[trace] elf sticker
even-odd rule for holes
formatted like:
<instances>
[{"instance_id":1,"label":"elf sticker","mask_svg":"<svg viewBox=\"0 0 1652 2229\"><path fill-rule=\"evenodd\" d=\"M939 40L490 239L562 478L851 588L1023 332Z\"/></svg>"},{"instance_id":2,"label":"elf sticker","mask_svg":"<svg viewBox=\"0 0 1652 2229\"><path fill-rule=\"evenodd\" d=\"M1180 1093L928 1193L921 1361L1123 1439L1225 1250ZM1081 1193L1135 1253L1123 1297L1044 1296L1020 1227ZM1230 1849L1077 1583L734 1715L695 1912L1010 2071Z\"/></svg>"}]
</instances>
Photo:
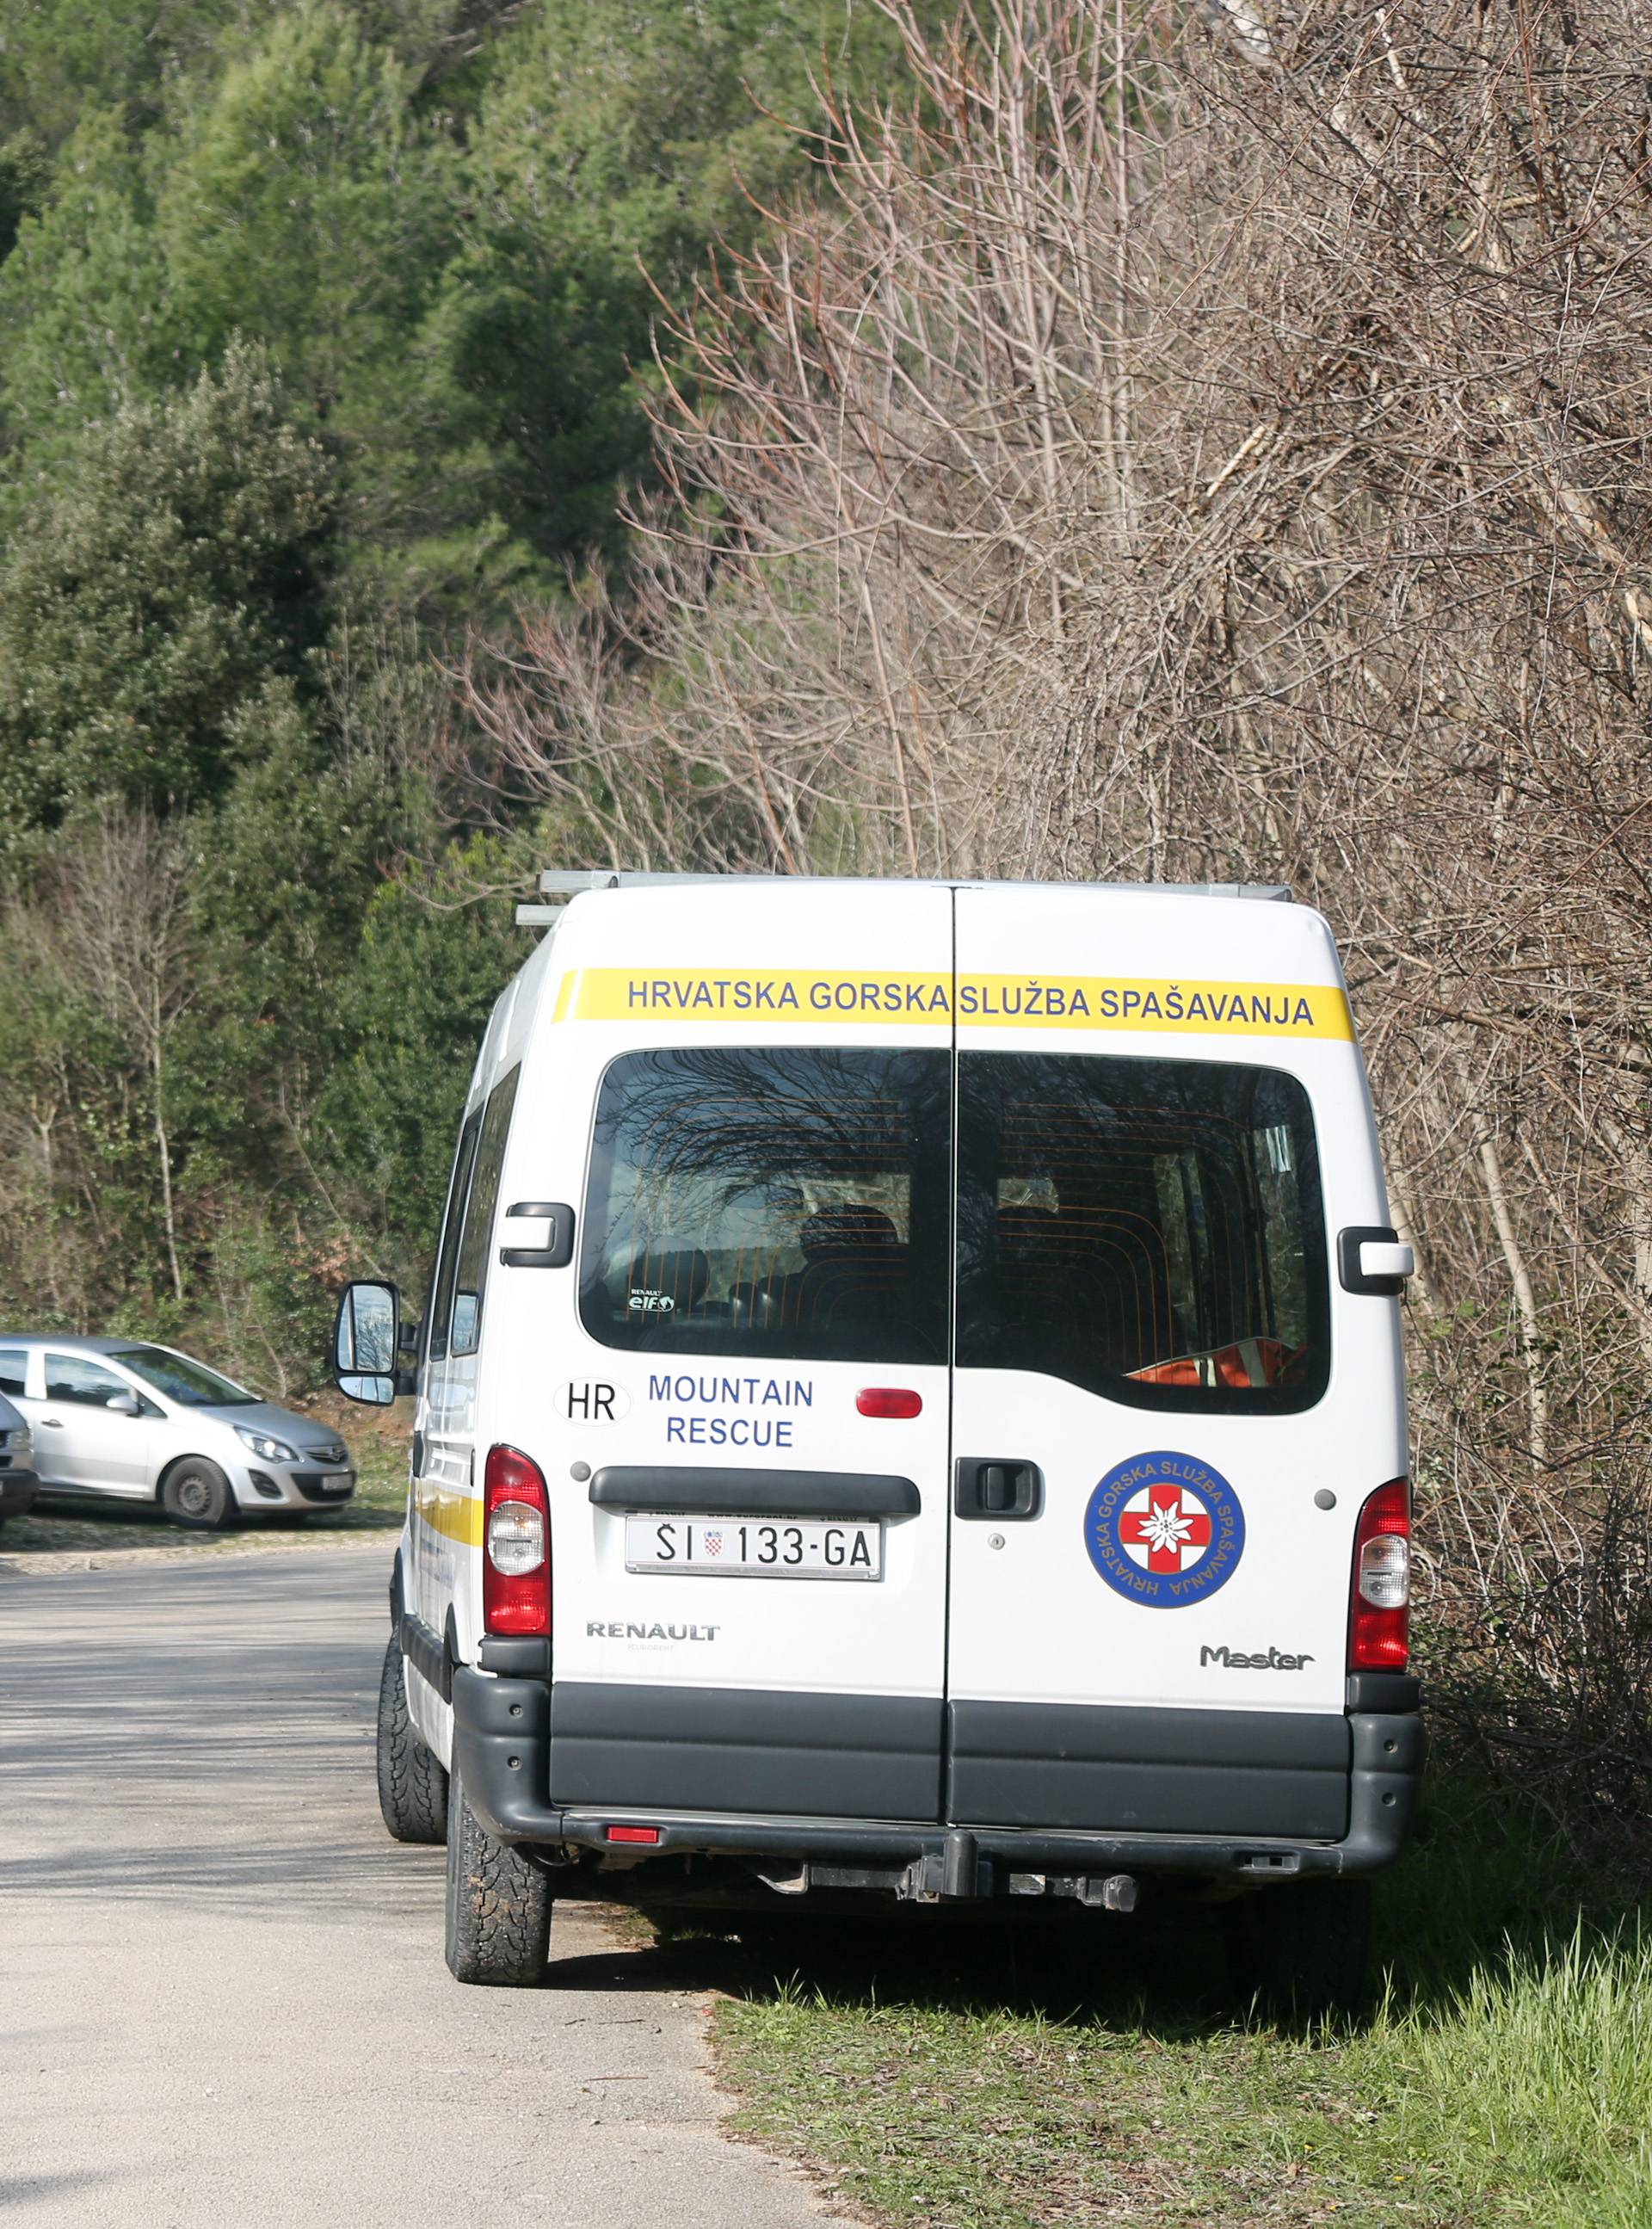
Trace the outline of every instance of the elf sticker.
<instances>
[{"instance_id":1,"label":"elf sticker","mask_svg":"<svg viewBox=\"0 0 1652 2229\"><path fill-rule=\"evenodd\" d=\"M1090 1499L1085 1514L1085 1543L1093 1567L1116 1591L1144 1607L1174 1609L1207 1599L1224 1585L1239 1563L1245 1540L1243 1512L1229 1481L1210 1467L1185 1454L1161 1451L1132 1456L1103 1477Z\"/></svg>"}]
</instances>

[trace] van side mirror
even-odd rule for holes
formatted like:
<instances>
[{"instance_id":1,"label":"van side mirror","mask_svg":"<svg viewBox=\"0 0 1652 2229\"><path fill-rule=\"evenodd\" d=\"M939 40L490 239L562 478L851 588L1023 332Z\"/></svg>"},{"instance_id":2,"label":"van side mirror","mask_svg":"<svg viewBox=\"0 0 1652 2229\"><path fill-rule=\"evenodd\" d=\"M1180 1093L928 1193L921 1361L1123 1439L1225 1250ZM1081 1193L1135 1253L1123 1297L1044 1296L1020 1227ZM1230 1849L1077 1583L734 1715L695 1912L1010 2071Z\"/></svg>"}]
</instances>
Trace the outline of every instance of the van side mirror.
<instances>
[{"instance_id":1,"label":"van side mirror","mask_svg":"<svg viewBox=\"0 0 1652 2229\"><path fill-rule=\"evenodd\" d=\"M107 1410L129 1417L135 1417L142 1414L142 1404L136 1395L129 1391L123 1391L108 1397L105 1404Z\"/></svg>"},{"instance_id":2,"label":"van side mirror","mask_svg":"<svg viewBox=\"0 0 1652 2229\"><path fill-rule=\"evenodd\" d=\"M368 1281L353 1281L341 1295L335 1326L333 1370L334 1384L347 1397L367 1405L390 1406L399 1391L412 1390L409 1373L399 1367L401 1332L399 1294L395 1286Z\"/></svg>"}]
</instances>

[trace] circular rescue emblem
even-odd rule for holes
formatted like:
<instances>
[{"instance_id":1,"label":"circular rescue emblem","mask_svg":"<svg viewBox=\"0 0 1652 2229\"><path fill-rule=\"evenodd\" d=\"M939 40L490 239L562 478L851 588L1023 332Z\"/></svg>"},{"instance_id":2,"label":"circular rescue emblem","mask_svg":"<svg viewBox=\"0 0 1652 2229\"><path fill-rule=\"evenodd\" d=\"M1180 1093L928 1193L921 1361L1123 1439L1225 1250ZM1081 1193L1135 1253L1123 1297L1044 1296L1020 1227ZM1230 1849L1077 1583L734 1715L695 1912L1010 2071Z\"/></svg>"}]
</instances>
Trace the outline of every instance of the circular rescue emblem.
<instances>
[{"instance_id":1,"label":"circular rescue emblem","mask_svg":"<svg viewBox=\"0 0 1652 2229\"><path fill-rule=\"evenodd\" d=\"M1207 1598L1223 1586L1239 1564L1245 1540L1243 1512L1232 1487L1221 1474L1188 1455L1163 1451L1135 1455L1115 1468L1098 1484L1086 1507L1084 1529L1087 1551L1096 1570L1115 1590L1143 1606L1169 1609L1188 1606Z\"/></svg>"}]
</instances>

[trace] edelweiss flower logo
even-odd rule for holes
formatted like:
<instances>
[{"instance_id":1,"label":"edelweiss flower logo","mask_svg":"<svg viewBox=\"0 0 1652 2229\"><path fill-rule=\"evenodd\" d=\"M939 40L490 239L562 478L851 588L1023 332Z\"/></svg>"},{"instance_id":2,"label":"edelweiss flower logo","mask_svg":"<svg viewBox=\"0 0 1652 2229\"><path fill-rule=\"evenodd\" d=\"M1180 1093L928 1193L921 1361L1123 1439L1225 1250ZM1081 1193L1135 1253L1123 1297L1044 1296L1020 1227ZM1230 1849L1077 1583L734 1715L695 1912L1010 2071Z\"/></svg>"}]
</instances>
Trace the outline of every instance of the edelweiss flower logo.
<instances>
[{"instance_id":1,"label":"edelweiss flower logo","mask_svg":"<svg viewBox=\"0 0 1652 2229\"><path fill-rule=\"evenodd\" d=\"M1212 1520L1201 1504L1184 1501L1180 1487L1156 1484L1127 1501L1118 1519L1118 1538L1133 1562L1149 1571L1178 1573L1195 1564L1210 1545L1213 1535Z\"/></svg>"}]
</instances>

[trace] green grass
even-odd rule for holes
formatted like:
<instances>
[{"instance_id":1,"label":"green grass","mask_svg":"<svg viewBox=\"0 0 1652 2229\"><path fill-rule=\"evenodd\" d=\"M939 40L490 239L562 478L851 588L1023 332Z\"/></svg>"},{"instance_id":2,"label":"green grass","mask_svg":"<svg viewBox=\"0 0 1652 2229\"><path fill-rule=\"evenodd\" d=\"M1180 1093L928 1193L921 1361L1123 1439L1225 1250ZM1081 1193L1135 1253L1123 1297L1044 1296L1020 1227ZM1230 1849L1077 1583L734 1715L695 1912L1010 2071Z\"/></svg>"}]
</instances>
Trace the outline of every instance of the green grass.
<instances>
[{"instance_id":1,"label":"green grass","mask_svg":"<svg viewBox=\"0 0 1652 2229\"><path fill-rule=\"evenodd\" d=\"M1042 1941L1001 1930L879 1944L838 1928L765 1965L717 2014L722 2078L740 2095L739 2125L811 2162L874 2220L924 2229L1055 2229L1067 2224L1431 2225L1439 2229L1543 2221L1555 2229L1652 2229L1652 1930L1543 1911L1544 1853L1529 1834L1465 1811L1383 1886L1379 1922L1394 1958L1385 1997L1371 2018L1301 2033L1224 2015L1215 1988L1220 1943L1210 1914L1189 1911L1152 1924L1093 1916Z\"/></svg>"},{"instance_id":2,"label":"green grass","mask_svg":"<svg viewBox=\"0 0 1652 2229\"><path fill-rule=\"evenodd\" d=\"M278 1533L297 1541L368 1531L389 1531L400 1526L405 1505L412 1403L398 1403L393 1413L369 1411L328 1397L304 1405L311 1413L342 1431L357 1463L357 1488L350 1502L342 1508L320 1511L300 1524L279 1514L251 1514L223 1532L191 1532L173 1525L154 1506L87 1500L43 1505L0 1525L0 1558L44 1551L88 1552L136 1549L220 1552Z\"/></svg>"}]
</instances>

